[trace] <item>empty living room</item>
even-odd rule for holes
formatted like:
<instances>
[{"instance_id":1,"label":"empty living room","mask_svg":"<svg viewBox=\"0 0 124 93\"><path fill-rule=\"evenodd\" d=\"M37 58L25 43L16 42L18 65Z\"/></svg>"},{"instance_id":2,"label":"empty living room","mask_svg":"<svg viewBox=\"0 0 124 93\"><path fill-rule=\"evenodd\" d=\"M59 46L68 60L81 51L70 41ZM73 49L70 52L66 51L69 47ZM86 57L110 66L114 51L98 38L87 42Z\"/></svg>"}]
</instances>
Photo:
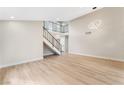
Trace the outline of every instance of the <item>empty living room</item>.
<instances>
[{"instance_id":1,"label":"empty living room","mask_svg":"<svg viewBox=\"0 0 124 93\"><path fill-rule=\"evenodd\" d=\"M61 85L120 85L124 84L124 39L124 7L0 7L0 85L28 85Z\"/></svg>"}]
</instances>

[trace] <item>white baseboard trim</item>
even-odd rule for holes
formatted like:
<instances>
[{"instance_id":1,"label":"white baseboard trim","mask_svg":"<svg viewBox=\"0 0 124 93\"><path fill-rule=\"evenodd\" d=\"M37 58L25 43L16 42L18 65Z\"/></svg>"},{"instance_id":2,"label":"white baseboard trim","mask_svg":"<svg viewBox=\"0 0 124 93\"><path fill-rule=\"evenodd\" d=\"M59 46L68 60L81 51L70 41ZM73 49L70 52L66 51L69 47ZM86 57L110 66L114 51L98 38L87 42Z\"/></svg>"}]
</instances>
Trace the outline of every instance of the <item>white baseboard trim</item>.
<instances>
[{"instance_id":1,"label":"white baseboard trim","mask_svg":"<svg viewBox=\"0 0 124 93\"><path fill-rule=\"evenodd\" d=\"M107 57L99 56L86 54L79 53L73 52L69 52L70 54L74 54L79 55L91 57L103 59L115 61L124 62L124 59L119 59Z\"/></svg>"},{"instance_id":2,"label":"white baseboard trim","mask_svg":"<svg viewBox=\"0 0 124 93\"><path fill-rule=\"evenodd\" d=\"M44 56L47 56L55 54L53 53L46 53L48 54L44 54Z\"/></svg>"},{"instance_id":3,"label":"white baseboard trim","mask_svg":"<svg viewBox=\"0 0 124 93\"><path fill-rule=\"evenodd\" d=\"M28 60L17 62L12 63L8 64L0 65L0 68L4 68L17 65L21 64L35 62L33 61L43 60L43 57L39 58L37 58L29 60Z\"/></svg>"}]
</instances>

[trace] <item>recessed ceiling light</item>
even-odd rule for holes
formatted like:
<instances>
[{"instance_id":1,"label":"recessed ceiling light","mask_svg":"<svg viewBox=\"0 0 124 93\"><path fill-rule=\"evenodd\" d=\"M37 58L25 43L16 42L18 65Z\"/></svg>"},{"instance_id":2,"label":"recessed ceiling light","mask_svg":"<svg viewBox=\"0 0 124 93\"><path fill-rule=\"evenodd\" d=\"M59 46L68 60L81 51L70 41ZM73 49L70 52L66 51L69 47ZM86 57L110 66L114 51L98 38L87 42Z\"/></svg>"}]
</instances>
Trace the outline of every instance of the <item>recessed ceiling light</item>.
<instances>
[{"instance_id":1,"label":"recessed ceiling light","mask_svg":"<svg viewBox=\"0 0 124 93\"><path fill-rule=\"evenodd\" d=\"M16 17L12 16L11 15L10 19L14 19Z\"/></svg>"},{"instance_id":2,"label":"recessed ceiling light","mask_svg":"<svg viewBox=\"0 0 124 93\"><path fill-rule=\"evenodd\" d=\"M56 18L56 20L61 20L58 18Z\"/></svg>"}]
</instances>

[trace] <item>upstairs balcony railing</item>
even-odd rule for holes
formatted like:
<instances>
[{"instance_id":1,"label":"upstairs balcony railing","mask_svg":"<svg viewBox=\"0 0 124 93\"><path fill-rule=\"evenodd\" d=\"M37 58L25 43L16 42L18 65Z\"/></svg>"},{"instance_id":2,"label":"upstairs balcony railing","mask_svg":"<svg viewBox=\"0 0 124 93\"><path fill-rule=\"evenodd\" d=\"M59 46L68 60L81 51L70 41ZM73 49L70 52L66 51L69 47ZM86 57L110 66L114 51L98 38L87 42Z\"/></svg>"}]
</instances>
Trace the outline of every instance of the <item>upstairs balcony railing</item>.
<instances>
[{"instance_id":1,"label":"upstairs balcony railing","mask_svg":"<svg viewBox=\"0 0 124 93\"><path fill-rule=\"evenodd\" d=\"M67 24L63 22L54 22L48 21L44 21L43 24L45 28L49 31L58 32L63 33L67 33L68 31L68 24Z\"/></svg>"}]
</instances>

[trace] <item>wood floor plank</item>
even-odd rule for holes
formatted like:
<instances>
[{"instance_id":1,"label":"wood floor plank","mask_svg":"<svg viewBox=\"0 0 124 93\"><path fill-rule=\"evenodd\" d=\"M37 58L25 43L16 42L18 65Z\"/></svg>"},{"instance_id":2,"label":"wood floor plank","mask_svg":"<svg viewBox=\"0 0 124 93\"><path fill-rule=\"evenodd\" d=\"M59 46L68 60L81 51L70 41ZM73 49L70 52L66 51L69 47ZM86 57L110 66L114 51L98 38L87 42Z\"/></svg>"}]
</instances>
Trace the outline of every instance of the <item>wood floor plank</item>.
<instances>
[{"instance_id":1,"label":"wood floor plank","mask_svg":"<svg viewBox=\"0 0 124 93\"><path fill-rule=\"evenodd\" d=\"M75 85L84 84L89 84L93 85L100 84L100 85L107 84L124 84L124 63L122 62L110 60L103 59L91 57L77 55L71 54L64 54L66 55L58 56L51 56L44 59L45 60L40 60L35 62L18 65L0 69L0 84L47 84L51 85L52 84L61 85L70 84L72 85L77 84Z\"/></svg>"}]
</instances>

